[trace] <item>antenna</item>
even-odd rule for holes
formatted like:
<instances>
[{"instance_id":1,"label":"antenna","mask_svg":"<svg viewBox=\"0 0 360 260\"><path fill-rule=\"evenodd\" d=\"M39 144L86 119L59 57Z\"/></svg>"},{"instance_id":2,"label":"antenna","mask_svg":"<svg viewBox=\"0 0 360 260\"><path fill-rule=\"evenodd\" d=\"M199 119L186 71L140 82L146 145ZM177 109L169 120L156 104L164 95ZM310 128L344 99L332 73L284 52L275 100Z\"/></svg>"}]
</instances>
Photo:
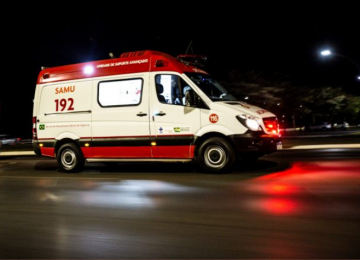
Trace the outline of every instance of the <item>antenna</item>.
<instances>
[{"instance_id":1,"label":"antenna","mask_svg":"<svg viewBox=\"0 0 360 260\"><path fill-rule=\"evenodd\" d=\"M192 44L192 41L194 40L191 40L185 53L186 54L187 54Z\"/></svg>"}]
</instances>

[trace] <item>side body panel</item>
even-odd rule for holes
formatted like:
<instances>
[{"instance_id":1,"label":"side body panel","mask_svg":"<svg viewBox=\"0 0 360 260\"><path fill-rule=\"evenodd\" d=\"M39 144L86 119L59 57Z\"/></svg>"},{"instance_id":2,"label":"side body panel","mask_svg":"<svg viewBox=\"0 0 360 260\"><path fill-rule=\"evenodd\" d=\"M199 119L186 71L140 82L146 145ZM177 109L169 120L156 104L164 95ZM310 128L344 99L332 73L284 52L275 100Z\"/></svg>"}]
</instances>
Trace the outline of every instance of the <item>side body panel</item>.
<instances>
[{"instance_id":1,"label":"side body panel","mask_svg":"<svg viewBox=\"0 0 360 260\"><path fill-rule=\"evenodd\" d=\"M37 120L36 125L38 140L42 145L40 148L42 155L54 157L55 142L65 137L78 141L87 142L91 141L91 113L92 81L88 79L82 80L63 82L45 85L37 85L37 92L36 107L34 104L35 113ZM83 152L86 154L91 154L91 148L84 148Z\"/></svg>"}]
</instances>

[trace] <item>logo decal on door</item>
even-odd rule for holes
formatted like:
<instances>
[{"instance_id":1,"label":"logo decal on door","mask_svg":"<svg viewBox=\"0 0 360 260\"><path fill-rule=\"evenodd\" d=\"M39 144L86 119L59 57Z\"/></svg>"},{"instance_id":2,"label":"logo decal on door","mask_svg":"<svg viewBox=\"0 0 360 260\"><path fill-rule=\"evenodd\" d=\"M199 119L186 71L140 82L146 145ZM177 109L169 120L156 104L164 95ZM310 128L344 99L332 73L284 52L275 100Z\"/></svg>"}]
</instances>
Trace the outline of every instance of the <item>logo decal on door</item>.
<instances>
[{"instance_id":1,"label":"logo decal on door","mask_svg":"<svg viewBox=\"0 0 360 260\"><path fill-rule=\"evenodd\" d=\"M183 127L174 127L174 131L175 133L186 132L191 132L191 128L189 127L185 127L187 126Z\"/></svg>"}]
</instances>

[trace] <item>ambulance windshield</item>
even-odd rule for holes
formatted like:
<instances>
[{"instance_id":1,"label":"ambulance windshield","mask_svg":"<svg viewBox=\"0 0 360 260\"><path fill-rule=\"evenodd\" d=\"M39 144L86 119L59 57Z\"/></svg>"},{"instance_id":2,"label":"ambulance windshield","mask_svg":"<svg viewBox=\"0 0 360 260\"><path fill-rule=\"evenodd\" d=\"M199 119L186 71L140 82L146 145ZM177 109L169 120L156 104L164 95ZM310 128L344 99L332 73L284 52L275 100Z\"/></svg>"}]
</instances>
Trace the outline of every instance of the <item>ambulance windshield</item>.
<instances>
[{"instance_id":1,"label":"ambulance windshield","mask_svg":"<svg viewBox=\"0 0 360 260\"><path fill-rule=\"evenodd\" d=\"M234 96L227 91L222 85L208 75L197 73L185 73L212 101L233 101L237 100Z\"/></svg>"}]
</instances>

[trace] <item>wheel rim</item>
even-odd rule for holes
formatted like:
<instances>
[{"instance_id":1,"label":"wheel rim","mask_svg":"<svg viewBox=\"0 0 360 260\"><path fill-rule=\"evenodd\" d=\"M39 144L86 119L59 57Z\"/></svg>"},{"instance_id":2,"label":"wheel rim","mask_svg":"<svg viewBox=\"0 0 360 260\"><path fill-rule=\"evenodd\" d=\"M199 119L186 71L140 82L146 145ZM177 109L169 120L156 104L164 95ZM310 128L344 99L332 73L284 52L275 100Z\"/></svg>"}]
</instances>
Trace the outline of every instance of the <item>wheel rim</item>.
<instances>
[{"instance_id":1,"label":"wheel rim","mask_svg":"<svg viewBox=\"0 0 360 260\"><path fill-rule=\"evenodd\" d=\"M74 168L76 164L77 160L76 155L74 151L70 149L65 149L67 150L64 150L61 156L61 162L65 169L70 170Z\"/></svg>"},{"instance_id":2,"label":"wheel rim","mask_svg":"<svg viewBox=\"0 0 360 260\"><path fill-rule=\"evenodd\" d=\"M226 163L227 159L227 156L225 151L221 146L213 145L208 147L207 147L204 154L204 158L206 165L207 165L212 168L219 168L223 167Z\"/></svg>"}]
</instances>

